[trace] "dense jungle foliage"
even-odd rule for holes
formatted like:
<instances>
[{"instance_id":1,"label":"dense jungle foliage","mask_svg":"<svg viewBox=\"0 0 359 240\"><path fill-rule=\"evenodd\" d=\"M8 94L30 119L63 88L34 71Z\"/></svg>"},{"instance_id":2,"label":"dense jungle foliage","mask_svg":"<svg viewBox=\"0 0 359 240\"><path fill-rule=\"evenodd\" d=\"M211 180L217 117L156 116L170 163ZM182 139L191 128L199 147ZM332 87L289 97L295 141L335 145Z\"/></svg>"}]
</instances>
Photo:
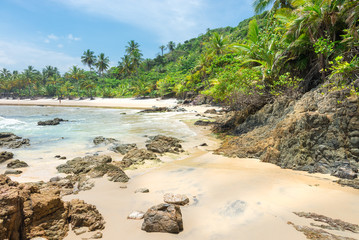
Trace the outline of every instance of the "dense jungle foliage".
<instances>
[{"instance_id":1,"label":"dense jungle foliage","mask_svg":"<svg viewBox=\"0 0 359 240\"><path fill-rule=\"evenodd\" d=\"M87 70L74 66L64 74L60 74L56 67L46 66L41 72L30 66L22 72L15 71L11 72L3 68L0 73L0 94L4 97L54 96L62 98L86 97L169 96L185 97L189 95L203 94L218 102L237 108L251 104L259 106L278 95L286 95L294 97L323 83L332 88L349 88L354 94L359 86L359 0L255 0L253 5L257 15L240 23L236 28L229 27L210 30L196 38L177 44L171 41L165 46L160 46L160 53L155 59L143 59L139 44L132 40L126 47L126 53L118 63L118 66L109 68L109 58L102 53L97 56L90 50L85 51L81 59ZM262 12L270 6L273 8L269 11Z\"/></svg>"}]
</instances>

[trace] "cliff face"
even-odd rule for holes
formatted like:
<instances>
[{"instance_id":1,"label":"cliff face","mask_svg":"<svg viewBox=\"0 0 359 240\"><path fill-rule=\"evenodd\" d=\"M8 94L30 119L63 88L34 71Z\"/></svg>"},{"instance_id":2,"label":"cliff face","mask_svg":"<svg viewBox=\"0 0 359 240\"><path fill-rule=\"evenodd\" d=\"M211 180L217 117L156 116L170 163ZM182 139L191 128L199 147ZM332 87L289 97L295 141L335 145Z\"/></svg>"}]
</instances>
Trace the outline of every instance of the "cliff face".
<instances>
[{"instance_id":1,"label":"cliff face","mask_svg":"<svg viewBox=\"0 0 359 240\"><path fill-rule=\"evenodd\" d=\"M339 177L354 179L359 166L359 102L358 97L349 95L347 91L324 92L321 88L307 93L298 100L280 99L271 104L266 105L254 114L233 113L218 122L217 130L225 129L234 137L227 137L217 152L231 156L260 158L262 161L277 164L283 168L333 174Z\"/></svg>"}]
</instances>

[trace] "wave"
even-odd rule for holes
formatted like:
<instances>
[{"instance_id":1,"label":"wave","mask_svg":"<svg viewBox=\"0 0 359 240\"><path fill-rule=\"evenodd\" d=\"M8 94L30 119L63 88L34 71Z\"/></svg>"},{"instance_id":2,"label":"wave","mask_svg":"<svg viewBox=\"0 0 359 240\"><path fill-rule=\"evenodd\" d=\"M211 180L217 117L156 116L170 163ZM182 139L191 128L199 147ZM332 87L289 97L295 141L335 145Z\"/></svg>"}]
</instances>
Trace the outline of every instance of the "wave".
<instances>
[{"instance_id":1,"label":"wave","mask_svg":"<svg viewBox=\"0 0 359 240\"><path fill-rule=\"evenodd\" d=\"M24 122L16 119L15 119L0 117L0 129L3 128L10 128L22 126L27 123Z\"/></svg>"}]
</instances>

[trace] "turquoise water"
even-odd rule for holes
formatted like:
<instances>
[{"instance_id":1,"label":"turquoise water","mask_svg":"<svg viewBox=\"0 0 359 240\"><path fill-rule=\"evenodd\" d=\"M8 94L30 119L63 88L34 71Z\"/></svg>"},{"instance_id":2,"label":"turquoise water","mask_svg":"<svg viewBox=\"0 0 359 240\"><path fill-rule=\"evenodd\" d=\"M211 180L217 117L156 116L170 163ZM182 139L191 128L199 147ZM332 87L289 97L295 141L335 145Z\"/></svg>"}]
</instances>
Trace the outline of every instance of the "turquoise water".
<instances>
[{"instance_id":1,"label":"turquoise water","mask_svg":"<svg viewBox=\"0 0 359 240\"><path fill-rule=\"evenodd\" d=\"M26 161L30 166L21 176L22 179L31 180L44 180L56 174L56 166L63 163L65 161L54 158L55 154L65 156L69 159L74 157L103 152L106 152L106 146L95 146L92 142L93 138L97 136L111 137L119 140L123 143L137 143L141 148L148 138L146 136L161 134L177 137L185 140L196 135L179 119L191 118L192 114L184 113L162 113L138 114L139 110L123 109L91 108L61 107L25 106L0 106L0 132L11 132L24 138L29 138L31 146L13 150L9 150L16 154L14 158ZM69 120L68 122L62 122L58 125L54 126L38 126L36 122L56 118L57 117ZM0 173L4 172L6 168L6 163L0 164Z\"/></svg>"}]
</instances>

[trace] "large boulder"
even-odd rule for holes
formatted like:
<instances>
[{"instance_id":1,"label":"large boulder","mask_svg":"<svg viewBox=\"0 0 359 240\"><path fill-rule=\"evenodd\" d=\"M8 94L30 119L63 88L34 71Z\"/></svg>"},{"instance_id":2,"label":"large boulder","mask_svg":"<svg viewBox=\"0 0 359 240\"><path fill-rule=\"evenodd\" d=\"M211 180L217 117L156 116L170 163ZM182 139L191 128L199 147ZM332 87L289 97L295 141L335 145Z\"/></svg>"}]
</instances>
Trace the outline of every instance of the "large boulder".
<instances>
[{"instance_id":1,"label":"large boulder","mask_svg":"<svg viewBox=\"0 0 359 240\"><path fill-rule=\"evenodd\" d=\"M146 160L159 160L156 155L156 154L145 149L132 149L134 150L130 150L123 158L121 162L121 166L124 168L127 168L134 164L141 164Z\"/></svg>"},{"instance_id":2,"label":"large boulder","mask_svg":"<svg viewBox=\"0 0 359 240\"><path fill-rule=\"evenodd\" d=\"M121 153L123 155L127 154L130 151L134 149L137 149L137 145L135 144L116 144L110 148L110 150L115 152L117 153Z\"/></svg>"},{"instance_id":3,"label":"large boulder","mask_svg":"<svg viewBox=\"0 0 359 240\"><path fill-rule=\"evenodd\" d=\"M105 222L102 216L98 211L95 206L90 204L86 204L83 200L73 199L69 204L69 213L68 217L71 224L72 229L77 229L83 227L88 227L89 231L101 230L105 228L104 223L105 225Z\"/></svg>"},{"instance_id":4,"label":"large boulder","mask_svg":"<svg viewBox=\"0 0 359 240\"><path fill-rule=\"evenodd\" d=\"M145 213L144 217L144 221L142 225L142 230L149 232L157 232L178 233L183 231L183 225L182 216L181 212L180 207L175 205L163 203L152 207Z\"/></svg>"},{"instance_id":5,"label":"large boulder","mask_svg":"<svg viewBox=\"0 0 359 240\"><path fill-rule=\"evenodd\" d=\"M147 141L146 148L150 151L158 153L164 153L169 152L174 153L183 152L183 150L181 144L180 145L181 140L178 139L173 137L170 137L162 135L158 135L150 138L151 139Z\"/></svg>"},{"instance_id":6,"label":"large boulder","mask_svg":"<svg viewBox=\"0 0 359 240\"><path fill-rule=\"evenodd\" d=\"M0 163L5 162L5 161L13 158L13 153L5 151L1 152L0 153Z\"/></svg>"},{"instance_id":7,"label":"large boulder","mask_svg":"<svg viewBox=\"0 0 359 240\"><path fill-rule=\"evenodd\" d=\"M15 134L7 132L0 132L0 147L13 148L18 148L22 146L28 146L30 141L29 139L23 139L20 137L15 135Z\"/></svg>"},{"instance_id":8,"label":"large boulder","mask_svg":"<svg viewBox=\"0 0 359 240\"><path fill-rule=\"evenodd\" d=\"M103 144L107 145L112 143L116 143L119 141L113 138L106 138L102 136L98 136L93 139L93 143L96 145Z\"/></svg>"},{"instance_id":9,"label":"large boulder","mask_svg":"<svg viewBox=\"0 0 359 240\"><path fill-rule=\"evenodd\" d=\"M13 168L13 169L17 168L21 168L28 167L28 164L26 162L18 160L17 158L16 160L14 160L10 162L7 164L7 168Z\"/></svg>"},{"instance_id":10,"label":"large boulder","mask_svg":"<svg viewBox=\"0 0 359 240\"><path fill-rule=\"evenodd\" d=\"M38 122L38 125L42 126L51 125L57 125L61 123L59 122L67 121L69 120L65 120L61 118L55 118L51 120L41 121Z\"/></svg>"}]
</instances>

